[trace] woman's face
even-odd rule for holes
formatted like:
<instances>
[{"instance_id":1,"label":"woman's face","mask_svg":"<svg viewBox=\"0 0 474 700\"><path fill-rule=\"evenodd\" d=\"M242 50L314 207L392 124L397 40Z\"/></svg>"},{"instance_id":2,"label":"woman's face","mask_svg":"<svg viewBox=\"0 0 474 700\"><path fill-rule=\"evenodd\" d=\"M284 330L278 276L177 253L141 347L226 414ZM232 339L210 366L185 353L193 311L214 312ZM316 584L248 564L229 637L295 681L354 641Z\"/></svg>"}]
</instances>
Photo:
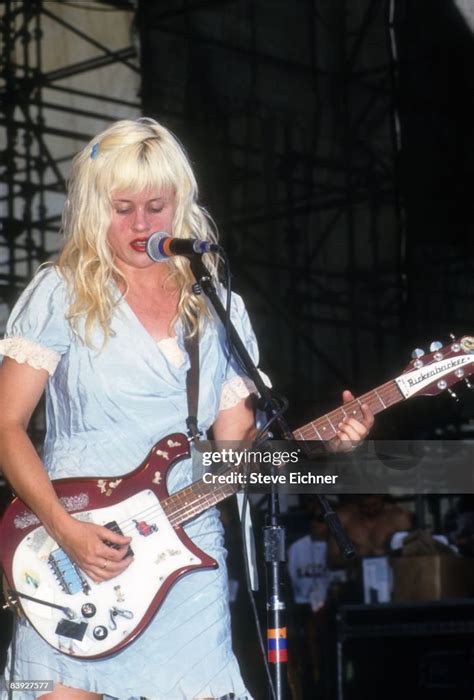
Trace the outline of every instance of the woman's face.
<instances>
[{"instance_id":1,"label":"woman's face","mask_svg":"<svg viewBox=\"0 0 474 700\"><path fill-rule=\"evenodd\" d=\"M147 268L155 264L148 256L146 252L146 243L151 234L161 231L172 235L172 226L175 210L174 192L163 190L149 189L137 194L127 191L114 192L112 196L112 215L107 235L108 242L114 254L117 266L125 273L131 268L136 269L142 269Z\"/></svg>"}]
</instances>

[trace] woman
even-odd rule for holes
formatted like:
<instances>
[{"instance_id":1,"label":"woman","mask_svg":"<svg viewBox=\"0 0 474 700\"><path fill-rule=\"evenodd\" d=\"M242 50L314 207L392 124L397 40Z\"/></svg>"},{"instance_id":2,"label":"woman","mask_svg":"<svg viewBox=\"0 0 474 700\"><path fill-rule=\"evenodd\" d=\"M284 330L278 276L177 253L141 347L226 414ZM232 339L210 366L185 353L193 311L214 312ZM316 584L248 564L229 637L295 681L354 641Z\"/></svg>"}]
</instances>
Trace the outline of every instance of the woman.
<instances>
[{"instance_id":1,"label":"woman","mask_svg":"<svg viewBox=\"0 0 474 700\"><path fill-rule=\"evenodd\" d=\"M42 269L20 298L10 317L0 351L5 357L0 372L0 464L14 491L34 510L47 531L94 582L109 580L133 565L133 558L127 555L130 539L70 516L56 497L49 479L79 476L115 476L134 469L160 437L184 429L187 412L186 377L189 361L183 345L184 332L200 335L200 370L199 427L203 432L212 427L215 440L252 439L255 431L251 395L254 389L235 364L226 360L224 335L201 297L192 295L189 263L180 257L158 266L149 259L144 248L148 237L157 230L183 237L214 238L210 219L197 203L197 185L187 157L172 133L152 120L119 121L94 139L74 160L63 224L66 241L58 263ZM249 697L231 649L225 563L221 526L215 509L210 509L185 527L192 540L220 563L217 570L196 572L180 580L169 592L161 609L142 635L115 656L93 661L75 659L53 649L25 622L18 623L15 679L53 679L55 690L47 694L16 693L17 700L41 696L50 700L90 700L101 697L179 699L218 698L233 692L236 698ZM27 422L46 387L47 434L41 462L26 434ZM256 341L241 299L233 295L232 318L252 355L257 359ZM362 423L351 419L340 427L341 441L362 439L373 420L367 408ZM171 493L191 482L190 463L185 461L174 467L167 484Z\"/></svg>"}]
</instances>

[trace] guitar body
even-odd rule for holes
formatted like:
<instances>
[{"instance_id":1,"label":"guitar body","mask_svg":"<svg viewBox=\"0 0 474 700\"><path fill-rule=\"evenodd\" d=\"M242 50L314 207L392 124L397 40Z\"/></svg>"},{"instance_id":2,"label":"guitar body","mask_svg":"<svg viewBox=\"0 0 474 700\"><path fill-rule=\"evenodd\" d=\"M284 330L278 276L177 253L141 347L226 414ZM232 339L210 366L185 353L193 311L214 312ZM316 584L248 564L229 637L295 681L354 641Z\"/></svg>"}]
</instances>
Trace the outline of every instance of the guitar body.
<instances>
[{"instance_id":1,"label":"guitar body","mask_svg":"<svg viewBox=\"0 0 474 700\"><path fill-rule=\"evenodd\" d=\"M128 644L143 631L157 611L170 588L181 576L196 569L215 568L218 564L192 542L179 524L172 525L166 513L166 478L168 470L179 460L189 456L188 440L180 433L167 436L154 446L142 464L131 473L118 478L91 478L55 480L53 484L58 496L68 511L79 519L102 525L133 538L130 547L135 560L122 574L108 581L96 584L81 571L58 546L23 502L16 498L5 512L0 528L0 555L6 578L11 590L64 608L60 609L19 596L18 600L24 613L41 636L56 649L79 658L93 659L112 654Z\"/></svg>"}]
</instances>

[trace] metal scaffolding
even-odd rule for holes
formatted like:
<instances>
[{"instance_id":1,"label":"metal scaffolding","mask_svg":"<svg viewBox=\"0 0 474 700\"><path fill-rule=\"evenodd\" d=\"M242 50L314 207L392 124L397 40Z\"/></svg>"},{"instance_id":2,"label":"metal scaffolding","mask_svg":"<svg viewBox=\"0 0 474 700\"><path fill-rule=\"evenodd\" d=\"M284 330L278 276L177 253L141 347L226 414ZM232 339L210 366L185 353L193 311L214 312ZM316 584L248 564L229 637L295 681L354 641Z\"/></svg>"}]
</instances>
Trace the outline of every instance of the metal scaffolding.
<instances>
[{"instance_id":1,"label":"metal scaffolding","mask_svg":"<svg viewBox=\"0 0 474 700\"><path fill-rule=\"evenodd\" d=\"M201 184L203 200L215 216L232 263L237 288L244 295L259 336L264 363L301 418L335 401L341 387L366 388L401 370L407 325L415 325L416 273L412 272L421 252L406 240L403 212L398 194L400 133L396 104L398 74L396 0L299 0L293 4L282 0L169 0L165 3L135 2L7 2L2 4L2 26L0 133L5 136L0 237L0 331L11 305L39 262L56 254L66 172L71 157L91 135L119 116L138 116L142 110L138 98L140 73L143 111L172 127L190 151ZM445 284L458 296L470 289L465 260L454 260ZM439 259L424 274L436 291L434 311L445 290L439 279ZM459 284L453 265L464 266ZM135 53L141 52L141 72ZM136 10L137 29L132 39Z\"/></svg>"},{"instance_id":2,"label":"metal scaffolding","mask_svg":"<svg viewBox=\"0 0 474 700\"><path fill-rule=\"evenodd\" d=\"M2 173L0 239L0 331L2 331L10 306L31 277L38 264L55 256L59 246L59 231L67 171L72 155L98 130L121 116L140 114L140 105L136 97L139 70L135 47L131 45L115 46L113 27L109 29L111 39L108 44L97 38L98 33L106 36L106 30L96 28L87 13L95 17L101 12L113 13L114 23L130 26L133 18L131 3L122 2L96 3L53 3L36 0L21 2L6 0L1 10L0 34L3 48L0 54L0 138L2 142ZM129 85L129 97L118 96L115 82L118 77L123 85Z\"/></svg>"},{"instance_id":3,"label":"metal scaffolding","mask_svg":"<svg viewBox=\"0 0 474 700\"><path fill-rule=\"evenodd\" d=\"M396 187L396 113L392 95L397 63L390 29L391 3L381 0L308 0L295 3L256 0L240 3L189 2L169 3L165 12L161 6L143 2L138 9L142 48L144 110L174 127L189 146L200 173L205 200L215 215L233 264L235 276L256 324L265 362L294 404L315 404L315 397L333 393L344 385L356 388L378 378L375 368L391 365L397 351L402 317L403 295L403 222Z\"/></svg>"},{"instance_id":4,"label":"metal scaffolding","mask_svg":"<svg viewBox=\"0 0 474 700\"><path fill-rule=\"evenodd\" d=\"M11 307L40 264L55 257L59 247L59 234L65 189L65 181L72 156L96 133L117 118L140 115L140 104L137 98L139 69L135 46L128 44L116 45L122 36L130 39L134 8L127 2L89 3L55 3L32 0L25 2L6 1L0 9L0 33L3 49L0 53L0 141L2 145L2 183L0 191L0 332L2 335ZM39 445L42 439L44 422L41 405L30 427L31 436ZM96 8L92 14L110 12L109 22L98 28L89 13L92 6Z\"/></svg>"}]
</instances>

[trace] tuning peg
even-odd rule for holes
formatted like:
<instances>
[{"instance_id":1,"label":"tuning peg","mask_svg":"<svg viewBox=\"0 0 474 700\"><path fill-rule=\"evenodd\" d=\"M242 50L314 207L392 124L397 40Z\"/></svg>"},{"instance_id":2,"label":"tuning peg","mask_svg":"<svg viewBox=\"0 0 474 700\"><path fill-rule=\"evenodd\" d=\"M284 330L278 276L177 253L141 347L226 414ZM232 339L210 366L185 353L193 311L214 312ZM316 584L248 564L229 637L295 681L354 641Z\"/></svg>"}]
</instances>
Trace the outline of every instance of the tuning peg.
<instances>
[{"instance_id":1,"label":"tuning peg","mask_svg":"<svg viewBox=\"0 0 474 700\"><path fill-rule=\"evenodd\" d=\"M447 390L450 396L457 402L459 401L459 399L457 395L452 389L448 388Z\"/></svg>"},{"instance_id":2,"label":"tuning peg","mask_svg":"<svg viewBox=\"0 0 474 700\"><path fill-rule=\"evenodd\" d=\"M465 378L464 380L467 387L470 389L474 388L473 386L470 382L468 378Z\"/></svg>"},{"instance_id":3,"label":"tuning peg","mask_svg":"<svg viewBox=\"0 0 474 700\"><path fill-rule=\"evenodd\" d=\"M414 349L410 356L414 359L418 359L422 357L425 353L425 352L423 349L418 348Z\"/></svg>"},{"instance_id":4,"label":"tuning peg","mask_svg":"<svg viewBox=\"0 0 474 700\"><path fill-rule=\"evenodd\" d=\"M439 350L443 347L443 343L440 341L433 341L430 345L430 352L435 352Z\"/></svg>"}]
</instances>

